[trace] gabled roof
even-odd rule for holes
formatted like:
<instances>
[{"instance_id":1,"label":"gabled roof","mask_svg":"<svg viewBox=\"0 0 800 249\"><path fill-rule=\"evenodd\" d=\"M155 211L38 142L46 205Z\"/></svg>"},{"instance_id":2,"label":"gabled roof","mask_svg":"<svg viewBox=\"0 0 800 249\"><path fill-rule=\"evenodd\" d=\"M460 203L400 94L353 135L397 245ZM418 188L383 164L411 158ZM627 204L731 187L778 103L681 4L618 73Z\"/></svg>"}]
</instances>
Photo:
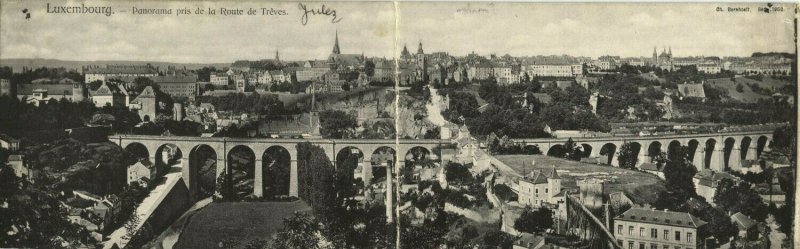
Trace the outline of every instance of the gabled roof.
<instances>
[{"instance_id":1,"label":"gabled roof","mask_svg":"<svg viewBox=\"0 0 800 249\"><path fill-rule=\"evenodd\" d=\"M745 230L749 229L755 225L756 225L756 222L740 212L734 213L731 217L732 222L736 224L740 230Z\"/></svg>"},{"instance_id":2,"label":"gabled roof","mask_svg":"<svg viewBox=\"0 0 800 249\"><path fill-rule=\"evenodd\" d=\"M95 96L112 96L113 94L113 93L109 86L104 82L93 94Z\"/></svg>"},{"instance_id":3,"label":"gabled roof","mask_svg":"<svg viewBox=\"0 0 800 249\"><path fill-rule=\"evenodd\" d=\"M147 86L146 88L142 90L142 91L133 102L139 102L136 100L140 100L142 98L156 98L155 92L151 86Z\"/></svg>"}]
</instances>

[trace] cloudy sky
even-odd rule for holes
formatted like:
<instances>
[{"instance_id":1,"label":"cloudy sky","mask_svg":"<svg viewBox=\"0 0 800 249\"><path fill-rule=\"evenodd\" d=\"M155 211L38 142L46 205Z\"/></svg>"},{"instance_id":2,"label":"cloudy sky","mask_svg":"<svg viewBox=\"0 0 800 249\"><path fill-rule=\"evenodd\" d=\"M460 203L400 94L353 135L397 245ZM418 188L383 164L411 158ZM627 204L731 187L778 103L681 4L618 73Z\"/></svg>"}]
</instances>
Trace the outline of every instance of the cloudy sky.
<instances>
[{"instance_id":1,"label":"cloudy sky","mask_svg":"<svg viewBox=\"0 0 800 249\"><path fill-rule=\"evenodd\" d=\"M276 48L284 60L318 59L326 58L332 47L334 32L338 29L342 53L363 53L368 56L391 57L406 43L413 53L421 39L426 52L444 51L458 56L473 51L480 54L542 55L563 54L594 57L607 54L626 56L650 56L654 46L671 46L675 56L704 55L727 56L731 55L744 56L756 51L794 52L791 9L786 4L784 13L757 13L758 5L726 4L569 4L489 3L399 3L397 13L392 2L324 3L328 8L335 10L341 21L332 24L329 16L310 16L307 26L300 23L302 14L297 3L231 2L111 2L86 2L85 6L111 6L116 13L109 17L95 14L47 14L46 2L4 2L0 12L0 58L41 58L71 60L144 60L195 63L223 63L241 59L273 58ZM261 8L286 9L288 16L220 16L196 15L184 16L166 15L136 15L131 13L133 8L212 8L218 11L222 8ZM716 7L751 7L750 13L715 12ZM68 1L57 4L64 6L80 6L82 2ZM308 2L307 9L320 8L322 3ZM25 19L22 9L30 9L31 19ZM399 26L399 32L394 32L395 25Z\"/></svg>"}]
</instances>

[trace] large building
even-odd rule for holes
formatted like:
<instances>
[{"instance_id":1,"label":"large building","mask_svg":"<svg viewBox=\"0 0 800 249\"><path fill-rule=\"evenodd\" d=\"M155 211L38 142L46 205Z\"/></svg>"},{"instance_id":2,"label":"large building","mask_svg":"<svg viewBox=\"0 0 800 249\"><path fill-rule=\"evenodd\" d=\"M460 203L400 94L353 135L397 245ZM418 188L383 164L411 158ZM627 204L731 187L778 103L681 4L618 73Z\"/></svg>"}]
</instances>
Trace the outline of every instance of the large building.
<instances>
[{"instance_id":1,"label":"large building","mask_svg":"<svg viewBox=\"0 0 800 249\"><path fill-rule=\"evenodd\" d=\"M707 223L688 213L663 210L646 209L634 207L614 218L614 235L624 249L696 249L702 245L702 238L698 238L697 229Z\"/></svg>"},{"instance_id":2,"label":"large building","mask_svg":"<svg viewBox=\"0 0 800 249\"><path fill-rule=\"evenodd\" d=\"M37 106L41 103L45 103L50 100L58 100L65 99L69 101L83 101L86 97L87 93L84 84L75 82L67 83L68 82L63 82L59 84L21 84L16 87L16 97L21 100L24 100Z\"/></svg>"},{"instance_id":3,"label":"large building","mask_svg":"<svg viewBox=\"0 0 800 249\"><path fill-rule=\"evenodd\" d=\"M557 204L562 200L564 196L561 192L561 179L558 175L554 167L552 170L547 172L537 171L533 172L531 177L526 177L519 180L518 190L519 195L518 202L523 205L528 205L532 207L539 207L546 203L553 204Z\"/></svg>"},{"instance_id":4,"label":"large building","mask_svg":"<svg viewBox=\"0 0 800 249\"><path fill-rule=\"evenodd\" d=\"M296 71L296 75L297 81L307 81L320 80L323 75L329 71L330 71L330 67L328 66L327 61L321 60L314 61L314 60L304 62L301 68Z\"/></svg>"},{"instance_id":5,"label":"large building","mask_svg":"<svg viewBox=\"0 0 800 249\"><path fill-rule=\"evenodd\" d=\"M105 82L107 79L121 77L143 77L158 76L158 69L149 64L145 65L108 65L104 68L100 67L92 67L84 68L85 80L84 82L88 83L96 81L101 81Z\"/></svg>"},{"instance_id":6,"label":"large building","mask_svg":"<svg viewBox=\"0 0 800 249\"><path fill-rule=\"evenodd\" d=\"M212 85L219 86L227 86L229 82L229 77L227 74L223 73L212 73L210 76L210 82Z\"/></svg>"},{"instance_id":7,"label":"large building","mask_svg":"<svg viewBox=\"0 0 800 249\"><path fill-rule=\"evenodd\" d=\"M182 97L193 98L197 96L199 91L198 90L197 78L196 75L169 75L165 76L157 76L149 77L153 82L159 85L161 91L173 97Z\"/></svg>"}]
</instances>

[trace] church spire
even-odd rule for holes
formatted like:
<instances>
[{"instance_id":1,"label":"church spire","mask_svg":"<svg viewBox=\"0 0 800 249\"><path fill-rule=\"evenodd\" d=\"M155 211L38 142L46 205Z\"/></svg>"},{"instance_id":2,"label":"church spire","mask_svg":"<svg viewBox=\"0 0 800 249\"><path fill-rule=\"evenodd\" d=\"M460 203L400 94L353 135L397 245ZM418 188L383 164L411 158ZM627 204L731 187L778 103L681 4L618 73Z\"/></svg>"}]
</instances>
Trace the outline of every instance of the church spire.
<instances>
[{"instance_id":1,"label":"church spire","mask_svg":"<svg viewBox=\"0 0 800 249\"><path fill-rule=\"evenodd\" d=\"M332 53L335 54L340 54L339 42L338 41L338 28L336 31L335 38L335 42Z\"/></svg>"},{"instance_id":2,"label":"church spire","mask_svg":"<svg viewBox=\"0 0 800 249\"><path fill-rule=\"evenodd\" d=\"M672 54L671 47L670 45L668 54L671 58L672 56Z\"/></svg>"},{"instance_id":3,"label":"church spire","mask_svg":"<svg viewBox=\"0 0 800 249\"><path fill-rule=\"evenodd\" d=\"M417 53L418 54L424 54L422 47L422 43L420 39L418 50Z\"/></svg>"},{"instance_id":4,"label":"church spire","mask_svg":"<svg viewBox=\"0 0 800 249\"><path fill-rule=\"evenodd\" d=\"M280 62L279 52L276 48L275 57L276 62Z\"/></svg>"}]
</instances>

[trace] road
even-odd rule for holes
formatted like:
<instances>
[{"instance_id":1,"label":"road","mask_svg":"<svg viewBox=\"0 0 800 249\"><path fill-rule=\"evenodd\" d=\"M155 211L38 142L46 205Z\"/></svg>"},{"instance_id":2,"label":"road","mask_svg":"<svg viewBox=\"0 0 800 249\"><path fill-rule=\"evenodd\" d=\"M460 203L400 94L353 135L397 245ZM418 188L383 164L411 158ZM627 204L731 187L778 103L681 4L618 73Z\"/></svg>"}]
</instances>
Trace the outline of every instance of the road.
<instances>
[{"instance_id":1,"label":"road","mask_svg":"<svg viewBox=\"0 0 800 249\"><path fill-rule=\"evenodd\" d=\"M172 166L170 172L164 176L164 182L153 189L137 208L134 215L139 218L140 222L135 226L135 230L139 229L147 218L153 213L163 199L165 199L171 188L181 179L182 175L180 168L180 163ZM127 227L123 225L108 236L108 240L103 243L103 248L112 248L115 244L119 246L119 248L124 248L130 240L127 235L128 231Z\"/></svg>"}]
</instances>

